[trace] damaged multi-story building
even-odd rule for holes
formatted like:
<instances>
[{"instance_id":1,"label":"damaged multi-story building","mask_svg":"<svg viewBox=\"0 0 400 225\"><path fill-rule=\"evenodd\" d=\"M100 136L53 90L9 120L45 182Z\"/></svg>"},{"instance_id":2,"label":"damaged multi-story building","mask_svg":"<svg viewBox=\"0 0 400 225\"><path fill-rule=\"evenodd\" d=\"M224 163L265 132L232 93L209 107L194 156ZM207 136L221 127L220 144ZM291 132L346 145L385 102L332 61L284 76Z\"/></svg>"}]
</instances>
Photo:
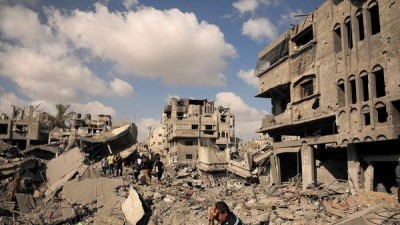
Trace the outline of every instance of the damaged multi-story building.
<instances>
[{"instance_id":1,"label":"damaged multi-story building","mask_svg":"<svg viewBox=\"0 0 400 225\"><path fill-rule=\"evenodd\" d=\"M199 154L206 154L209 156L203 156L201 160L207 164L216 161L210 158L211 154L206 153L212 150L220 151L223 157L223 163L226 164L226 160L224 156L224 149L235 141L235 118L229 108L219 107L215 107L214 102L206 100L186 99L182 99L172 98L169 104L165 105L163 113L163 126L166 129L165 134L167 143L166 148L168 152L170 163L190 163L198 161Z\"/></svg>"},{"instance_id":2,"label":"damaged multi-story building","mask_svg":"<svg viewBox=\"0 0 400 225\"><path fill-rule=\"evenodd\" d=\"M153 129L152 130L150 126L151 131L150 129L149 146L149 150L150 148L152 152L157 154L166 155L166 150L165 152L166 146L165 129L162 128L164 127L158 127Z\"/></svg>"},{"instance_id":3,"label":"damaged multi-story building","mask_svg":"<svg viewBox=\"0 0 400 225\"><path fill-rule=\"evenodd\" d=\"M56 128L51 131L49 137L49 144L60 144L61 147L68 149L75 145L79 142L80 148L89 151L97 150L101 149L103 153L105 152L112 153L112 149L116 149L116 146L123 145L129 143L137 143L137 128L135 124L123 122L116 124L112 122L112 118L110 115L98 114L97 119L93 119L91 114L86 114L84 118L80 113L71 112L68 121L69 125L68 128Z\"/></svg>"},{"instance_id":4,"label":"damaged multi-story building","mask_svg":"<svg viewBox=\"0 0 400 225\"><path fill-rule=\"evenodd\" d=\"M48 139L49 133L56 125L56 121L55 117L45 112L36 111L37 106L30 106L28 112L23 108L13 106L13 110L10 117L5 113L0 113L0 137L3 141L12 145L18 146L19 148L24 149L31 145L42 144L47 143Z\"/></svg>"},{"instance_id":5,"label":"damaged multi-story building","mask_svg":"<svg viewBox=\"0 0 400 225\"><path fill-rule=\"evenodd\" d=\"M314 183L329 183L339 180L347 180L353 190L363 189L374 190L378 184L383 184L387 191L396 186L395 177L395 169L400 153L400 6L397 0L326 0L322 5L304 17L303 21L292 27L259 52L255 75L259 80L259 91L256 97L271 99L272 114L264 117L258 133L267 134L273 138L273 154L270 158L272 181L279 184L301 174L303 189Z\"/></svg>"},{"instance_id":6,"label":"damaged multi-story building","mask_svg":"<svg viewBox=\"0 0 400 225\"><path fill-rule=\"evenodd\" d=\"M92 119L92 114L87 114L83 118L81 113L72 112L69 116L68 122L69 124L68 128L62 128L55 129L50 132L49 139L49 143L62 141L66 139L73 133L79 134L81 136L88 136L100 133L103 133L111 129L112 125L112 119L110 115L106 115L100 114L97 119Z\"/></svg>"}]
</instances>

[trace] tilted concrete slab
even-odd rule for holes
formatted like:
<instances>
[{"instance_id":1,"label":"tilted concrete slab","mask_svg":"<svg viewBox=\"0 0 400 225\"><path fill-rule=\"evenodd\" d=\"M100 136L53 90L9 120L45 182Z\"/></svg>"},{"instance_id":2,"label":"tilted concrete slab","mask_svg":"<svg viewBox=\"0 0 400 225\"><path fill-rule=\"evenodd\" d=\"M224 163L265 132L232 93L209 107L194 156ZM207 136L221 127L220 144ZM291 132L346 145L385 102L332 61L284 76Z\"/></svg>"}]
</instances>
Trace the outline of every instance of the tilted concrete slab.
<instances>
[{"instance_id":1,"label":"tilted concrete slab","mask_svg":"<svg viewBox=\"0 0 400 225\"><path fill-rule=\"evenodd\" d=\"M80 181L74 180L66 182L63 189L62 194L64 198L68 199L69 202L84 205L91 205L95 200L97 206L102 206L104 207L98 208L97 213L100 215L104 215L108 216L112 215L117 218L122 217L122 212L118 212L121 207L122 201L116 197L115 189L118 187L124 186L123 179L121 178L114 178L100 177L102 178L86 179Z\"/></svg>"},{"instance_id":2,"label":"tilted concrete slab","mask_svg":"<svg viewBox=\"0 0 400 225\"><path fill-rule=\"evenodd\" d=\"M83 165L83 160L84 156L82 152L81 153L78 147L75 148L65 153L60 155L60 156L49 161L47 165L46 175L49 183L51 185L55 184L58 181L71 172L71 171L76 170Z\"/></svg>"},{"instance_id":3,"label":"tilted concrete slab","mask_svg":"<svg viewBox=\"0 0 400 225\"><path fill-rule=\"evenodd\" d=\"M143 217L145 213L143 207L142 208L142 203L138 194L135 189L131 187L129 192L129 196L128 197L122 205L122 210L128 223L128 225L134 225Z\"/></svg>"},{"instance_id":4,"label":"tilted concrete slab","mask_svg":"<svg viewBox=\"0 0 400 225\"><path fill-rule=\"evenodd\" d=\"M378 210L384 207L386 203L382 203L377 205L376 205L366 209L350 215L349 216L344 218L341 220L331 224L334 225L355 225L353 224L361 225L365 225L382 224L380 223L373 223L365 217L369 214L374 211Z\"/></svg>"}]
</instances>

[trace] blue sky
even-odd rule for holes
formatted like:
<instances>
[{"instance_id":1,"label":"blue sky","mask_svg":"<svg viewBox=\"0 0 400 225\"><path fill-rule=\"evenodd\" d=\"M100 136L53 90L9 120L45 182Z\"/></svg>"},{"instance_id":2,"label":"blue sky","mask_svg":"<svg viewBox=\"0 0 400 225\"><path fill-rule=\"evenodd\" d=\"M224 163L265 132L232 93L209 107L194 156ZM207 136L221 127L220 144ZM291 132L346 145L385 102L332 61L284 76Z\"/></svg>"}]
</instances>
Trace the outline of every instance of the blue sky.
<instances>
[{"instance_id":1,"label":"blue sky","mask_svg":"<svg viewBox=\"0 0 400 225\"><path fill-rule=\"evenodd\" d=\"M309 13L321 4L323 0L196 0L111 0L107 1L57 0L50 1L32 0L19 1L15 0L0 0L0 111L10 113L12 105L23 107L40 104L39 110L54 113L56 103L70 104L73 111L84 113L112 115L114 121L124 120L138 124L140 141L147 136L147 126L159 126L163 107L171 97L215 100L216 106L230 107L236 116L236 134L247 141L258 136L253 132L260 127L263 115L269 113L271 108L269 100L253 97L258 93L257 80L253 75L258 53L262 49L273 39L297 22L295 15Z\"/></svg>"}]
</instances>

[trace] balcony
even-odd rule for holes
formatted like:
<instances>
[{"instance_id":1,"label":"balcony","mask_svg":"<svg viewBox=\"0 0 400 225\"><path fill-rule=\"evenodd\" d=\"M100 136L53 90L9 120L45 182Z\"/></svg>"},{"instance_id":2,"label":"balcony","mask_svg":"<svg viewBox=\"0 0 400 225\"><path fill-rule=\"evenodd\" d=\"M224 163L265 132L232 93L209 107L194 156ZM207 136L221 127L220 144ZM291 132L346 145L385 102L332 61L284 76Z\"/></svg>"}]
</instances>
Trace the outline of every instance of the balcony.
<instances>
[{"instance_id":1,"label":"balcony","mask_svg":"<svg viewBox=\"0 0 400 225\"><path fill-rule=\"evenodd\" d=\"M262 126L260 129L261 131L265 131L270 129L274 129L279 127L289 125L292 123L291 114L290 110L286 110L286 111L280 114L275 116L273 115L265 115L265 116L262 120Z\"/></svg>"},{"instance_id":2,"label":"balcony","mask_svg":"<svg viewBox=\"0 0 400 225\"><path fill-rule=\"evenodd\" d=\"M285 58L285 59L273 68L267 71L259 77L259 93L257 97L262 97L266 95L266 92L279 86L290 83L290 60L287 59L289 58Z\"/></svg>"},{"instance_id":3,"label":"balcony","mask_svg":"<svg viewBox=\"0 0 400 225\"><path fill-rule=\"evenodd\" d=\"M282 35L271 44L269 45L263 50L259 53L259 56L255 71L255 76L259 77L279 64L287 59L287 57L289 54L289 36L287 32Z\"/></svg>"}]
</instances>

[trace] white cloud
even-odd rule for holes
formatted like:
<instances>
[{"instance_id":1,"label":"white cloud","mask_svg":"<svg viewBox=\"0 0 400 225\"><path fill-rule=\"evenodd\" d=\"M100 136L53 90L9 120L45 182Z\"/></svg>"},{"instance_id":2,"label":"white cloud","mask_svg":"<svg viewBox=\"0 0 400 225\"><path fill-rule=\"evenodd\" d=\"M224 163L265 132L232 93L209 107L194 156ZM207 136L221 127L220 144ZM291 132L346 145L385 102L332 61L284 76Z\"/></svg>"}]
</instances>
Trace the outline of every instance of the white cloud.
<instances>
[{"instance_id":1,"label":"white cloud","mask_svg":"<svg viewBox=\"0 0 400 225\"><path fill-rule=\"evenodd\" d=\"M181 98L177 95L175 95L168 93L166 99L165 100L165 104L169 104L172 98L180 99Z\"/></svg>"},{"instance_id":2,"label":"white cloud","mask_svg":"<svg viewBox=\"0 0 400 225\"><path fill-rule=\"evenodd\" d=\"M143 7L135 11L130 11L125 13L111 12L104 6L96 3L94 12L87 12L76 10L69 14L63 14L59 11L53 9L51 15L51 22L58 30L68 37L77 47L87 49L95 56L115 63L119 71L137 76L160 79L165 83L177 85L198 85L217 86L225 84L225 76L221 73L226 65L226 59L230 57L236 57L236 52L233 46L224 40L224 35L217 26L208 23L204 21L199 22L193 13L184 13L176 9L160 11L153 8Z\"/></svg>"},{"instance_id":3,"label":"white cloud","mask_svg":"<svg viewBox=\"0 0 400 225\"><path fill-rule=\"evenodd\" d=\"M0 33L3 35L0 41L0 75L14 82L20 90L20 92L32 99L42 99L49 102L67 102L82 101L93 96L112 96L116 94L126 95L128 89L133 89L130 85L125 82L120 80L108 82L96 76L86 65L82 64L82 58L75 54L73 46L68 46L66 38L58 33L54 32L54 28L49 25L41 24L36 13L28 9L21 6L14 7L4 7L0 8ZM115 91L115 84L124 84L124 91Z\"/></svg>"},{"instance_id":4,"label":"white cloud","mask_svg":"<svg viewBox=\"0 0 400 225\"><path fill-rule=\"evenodd\" d=\"M301 9L291 10L289 9L285 14L281 14L279 23L282 24L295 24L299 22L303 19L306 17L295 17L295 15L302 15L304 14L302 10Z\"/></svg>"},{"instance_id":5,"label":"white cloud","mask_svg":"<svg viewBox=\"0 0 400 225\"><path fill-rule=\"evenodd\" d=\"M263 6L268 6L272 3L277 4L279 4L278 0L239 0L233 3L233 7L237 9L239 11L240 15L244 15L246 13L253 13L259 8Z\"/></svg>"},{"instance_id":6,"label":"white cloud","mask_svg":"<svg viewBox=\"0 0 400 225\"><path fill-rule=\"evenodd\" d=\"M277 35L277 28L272 24L268 18L258 18L256 19L250 19L243 24L242 29L242 34L247 36L251 39L255 41L262 41L266 39L273 40Z\"/></svg>"},{"instance_id":7,"label":"white cloud","mask_svg":"<svg viewBox=\"0 0 400 225\"><path fill-rule=\"evenodd\" d=\"M137 0L123 0L123 5L124 5L126 9L130 9L134 6L138 4L140 2Z\"/></svg>"},{"instance_id":8,"label":"white cloud","mask_svg":"<svg viewBox=\"0 0 400 225\"><path fill-rule=\"evenodd\" d=\"M142 118L144 119L140 119L136 124L136 125L138 129L138 141L141 142L146 141L148 137L149 131L149 127L150 125L152 129L159 127L161 127L161 123L160 120L157 120L153 118Z\"/></svg>"},{"instance_id":9,"label":"white cloud","mask_svg":"<svg viewBox=\"0 0 400 225\"><path fill-rule=\"evenodd\" d=\"M121 96L129 96L133 94L133 90L132 86L128 83L120 79L116 78L114 78L114 80L110 82L110 86L113 91L114 92Z\"/></svg>"},{"instance_id":10,"label":"white cloud","mask_svg":"<svg viewBox=\"0 0 400 225\"><path fill-rule=\"evenodd\" d=\"M84 114L89 113L93 115L91 116L96 116L100 114L111 115L109 116L116 117L116 112L112 107L106 106L100 102L96 101L91 101L93 102L88 102L84 104L75 103L71 104L71 110L75 112L79 112Z\"/></svg>"},{"instance_id":11,"label":"white cloud","mask_svg":"<svg viewBox=\"0 0 400 225\"><path fill-rule=\"evenodd\" d=\"M247 12L254 12L259 5L259 1L257 0L240 0L238 1L233 3L234 8L236 8L239 12L242 15L246 13Z\"/></svg>"},{"instance_id":12,"label":"white cloud","mask_svg":"<svg viewBox=\"0 0 400 225\"><path fill-rule=\"evenodd\" d=\"M0 111L1 113L5 113L11 117L12 109L12 105L17 106L15 107L23 108L27 103L27 102L21 99L13 93L6 92L0 85Z\"/></svg>"},{"instance_id":13,"label":"white cloud","mask_svg":"<svg viewBox=\"0 0 400 225\"><path fill-rule=\"evenodd\" d=\"M12 105L21 108L26 108L30 106L30 105L34 106L38 106L38 110L46 112L52 115L56 115L56 110L55 105L60 103L65 104L61 102L49 102L45 100L37 100L29 102L21 99L13 93L6 92L1 86L0 89L0 111L7 114L11 117L12 109ZM116 111L112 108L105 105L97 101L92 101L84 104L78 103L71 103L68 112L73 111L79 113L85 114L89 113L95 116L99 114L105 114L114 117L116 116ZM91 118L97 118L93 117Z\"/></svg>"},{"instance_id":14,"label":"white cloud","mask_svg":"<svg viewBox=\"0 0 400 225\"><path fill-rule=\"evenodd\" d=\"M112 107L106 106L100 102L96 101L93 101L82 104L80 103L69 103L70 107L69 107L67 112L73 112L80 113L83 115L90 114L92 115L92 119L96 119L98 115L102 114L109 115L113 117L117 116L116 115L116 112ZM68 103L63 103L57 102L53 103L44 101L45 100L36 100L29 103L28 104L36 106L40 105L39 107L40 111L44 111L53 115L56 115L57 111L55 105L58 104L64 104L66 105Z\"/></svg>"},{"instance_id":15,"label":"white cloud","mask_svg":"<svg viewBox=\"0 0 400 225\"><path fill-rule=\"evenodd\" d=\"M261 121L263 117L267 112L263 110L259 110L251 107L246 104L240 97L235 94L231 92L221 92L216 95L215 106L231 107L231 112L235 115L236 121L236 135L240 138L247 140L258 137L259 136L254 132L261 127Z\"/></svg>"},{"instance_id":16,"label":"white cloud","mask_svg":"<svg viewBox=\"0 0 400 225\"><path fill-rule=\"evenodd\" d=\"M258 78L254 76L254 69L251 69L246 71L240 70L237 74L237 76L241 79L247 84L253 87L258 88Z\"/></svg>"}]
</instances>

